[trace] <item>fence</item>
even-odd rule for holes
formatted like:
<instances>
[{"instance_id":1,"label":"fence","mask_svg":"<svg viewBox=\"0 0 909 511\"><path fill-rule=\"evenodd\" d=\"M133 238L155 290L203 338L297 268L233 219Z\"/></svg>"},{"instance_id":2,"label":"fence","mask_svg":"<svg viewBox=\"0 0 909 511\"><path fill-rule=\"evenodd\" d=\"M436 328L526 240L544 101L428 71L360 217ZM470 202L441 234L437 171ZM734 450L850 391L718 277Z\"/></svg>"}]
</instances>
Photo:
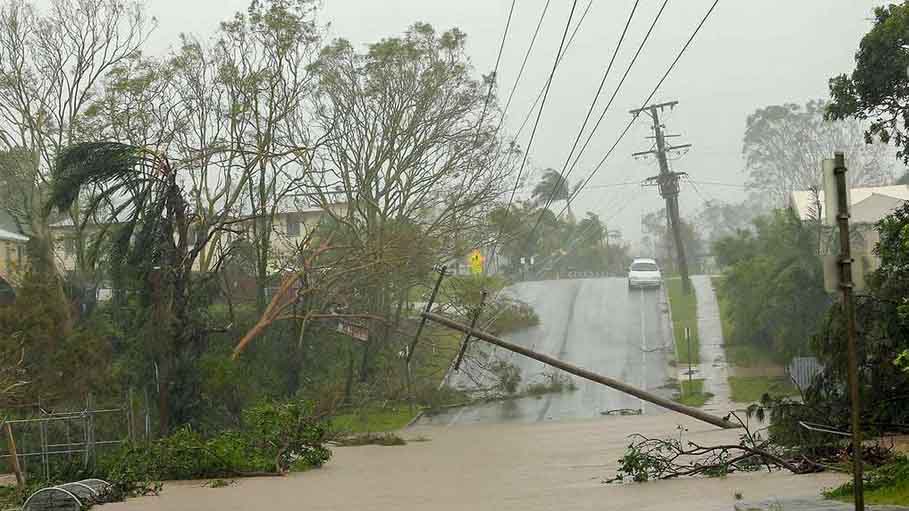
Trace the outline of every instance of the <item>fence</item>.
<instances>
[{"instance_id":1,"label":"fence","mask_svg":"<svg viewBox=\"0 0 909 511\"><path fill-rule=\"evenodd\" d=\"M132 441L136 436L131 398L125 405L105 408L95 408L90 397L82 410L50 412L39 408L37 417L6 420L0 426L9 426L16 445L16 453L22 472L30 476L39 475L48 480L52 479L52 468L61 465L70 466L81 464L83 468L89 468L99 448L116 446ZM0 459L9 461L12 456L11 452L7 451L0 455ZM146 433L148 421L146 417Z\"/></svg>"},{"instance_id":2,"label":"fence","mask_svg":"<svg viewBox=\"0 0 909 511\"><path fill-rule=\"evenodd\" d=\"M787 366L786 371L792 380L800 389L805 390L811 385L816 377L823 371L823 367L815 357L794 357Z\"/></svg>"}]
</instances>

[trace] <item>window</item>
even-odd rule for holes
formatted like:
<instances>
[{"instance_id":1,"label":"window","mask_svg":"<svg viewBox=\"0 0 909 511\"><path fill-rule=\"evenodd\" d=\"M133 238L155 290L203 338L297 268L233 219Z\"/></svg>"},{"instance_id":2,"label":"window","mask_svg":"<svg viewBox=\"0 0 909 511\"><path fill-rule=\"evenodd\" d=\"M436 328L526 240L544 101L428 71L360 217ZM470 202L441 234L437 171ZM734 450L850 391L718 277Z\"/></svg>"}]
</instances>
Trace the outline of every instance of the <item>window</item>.
<instances>
[{"instance_id":1,"label":"window","mask_svg":"<svg viewBox=\"0 0 909 511\"><path fill-rule=\"evenodd\" d=\"M287 229L286 231L288 236L292 237L296 237L300 236L300 223L298 219L294 218L287 218Z\"/></svg>"},{"instance_id":2,"label":"window","mask_svg":"<svg viewBox=\"0 0 909 511\"><path fill-rule=\"evenodd\" d=\"M636 263L632 265L631 269L634 271L658 271L657 265L653 263L645 263Z\"/></svg>"},{"instance_id":3,"label":"window","mask_svg":"<svg viewBox=\"0 0 909 511\"><path fill-rule=\"evenodd\" d=\"M71 256L75 254L76 250L75 240L72 238L66 238L62 241L64 241L64 255Z\"/></svg>"}]
</instances>

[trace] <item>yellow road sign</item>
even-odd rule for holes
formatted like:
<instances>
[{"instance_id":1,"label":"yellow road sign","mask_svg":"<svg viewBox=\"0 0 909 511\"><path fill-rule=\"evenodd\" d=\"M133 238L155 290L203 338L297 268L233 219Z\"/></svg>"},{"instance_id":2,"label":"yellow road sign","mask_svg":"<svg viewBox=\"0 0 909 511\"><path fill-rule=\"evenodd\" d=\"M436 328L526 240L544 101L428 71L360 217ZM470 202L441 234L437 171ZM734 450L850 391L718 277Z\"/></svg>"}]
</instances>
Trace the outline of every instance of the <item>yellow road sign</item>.
<instances>
[{"instance_id":1,"label":"yellow road sign","mask_svg":"<svg viewBox=\"0 0 909 511\"><path fill-rule=\"evenodd\" d=\"M472 273L475 274L481 274L483 271L484 258L480 251L475 249L469 254L468 259L468 264Z\"/></svg>"}]
</instances>

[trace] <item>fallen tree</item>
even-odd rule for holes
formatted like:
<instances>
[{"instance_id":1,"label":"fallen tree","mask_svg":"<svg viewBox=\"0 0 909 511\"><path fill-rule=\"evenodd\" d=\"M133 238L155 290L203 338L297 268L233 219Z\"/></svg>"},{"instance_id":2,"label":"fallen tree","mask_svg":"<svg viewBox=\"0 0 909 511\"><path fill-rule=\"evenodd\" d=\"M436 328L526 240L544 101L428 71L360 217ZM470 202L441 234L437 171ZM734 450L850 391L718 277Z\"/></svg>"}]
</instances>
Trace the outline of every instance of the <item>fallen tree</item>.
<instances>
[{"instance_id":1,"label":"fallen tree","mask_svg":"<svg viewBox=\"0 0 909 511\"><path fill-rule=\"evenodd\" d=\"M653 438L637 433L630 436L632 440L622 458L618 460L619 466L615 476L604 481L610 483L631 481L638 482L693 476L717 477L737 472L786 470L794 474L803 474L827 471L849 472L849 463L851 452L847 437L835 438L825 443L825 449L818 449L819 445L813 445L811 449L805 449L801 446L782 445L764 434L766 427L754 432L734 413L729 415L743 430L738 443L724 443L713 445L705 445L682 438L687 430L679 426L679 438ZM873 466L880 466L893 460L895 455L892 447L879 443L864 446L863 459Z\"/></svg>"}]
</instances>

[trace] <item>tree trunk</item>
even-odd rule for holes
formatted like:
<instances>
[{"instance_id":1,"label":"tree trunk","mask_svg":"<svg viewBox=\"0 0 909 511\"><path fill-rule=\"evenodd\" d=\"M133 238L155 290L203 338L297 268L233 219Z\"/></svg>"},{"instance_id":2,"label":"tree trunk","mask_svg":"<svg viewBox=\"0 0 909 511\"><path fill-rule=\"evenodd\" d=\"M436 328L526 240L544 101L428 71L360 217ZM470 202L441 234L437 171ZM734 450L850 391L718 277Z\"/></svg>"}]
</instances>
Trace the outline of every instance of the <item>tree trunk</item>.
<instances>
[{"instance_id":1,"label":"tree trunk","mask_svg":"<svg viewBox=\"0 0 909 511\"><path fill-rule=\"evenodd\" d=\"M354 375L354 369L355 365L353 349L349 343L347 351L348 355L348 364L346 382L345 386L344 401L346 403L351 403Z\"/></svg>"},{"instance_id":2,"label":"tree trunk","mask_svg":"<svg viewBox=\"0 0 909 511\"><path fill-rule=\"evenodd\" d=\"M162 359L158 366L158 434L160 439L168 435L170 431L170 418L171 414L170 405L170 372L169 363Z\"/></svg>"}]
</instances>

